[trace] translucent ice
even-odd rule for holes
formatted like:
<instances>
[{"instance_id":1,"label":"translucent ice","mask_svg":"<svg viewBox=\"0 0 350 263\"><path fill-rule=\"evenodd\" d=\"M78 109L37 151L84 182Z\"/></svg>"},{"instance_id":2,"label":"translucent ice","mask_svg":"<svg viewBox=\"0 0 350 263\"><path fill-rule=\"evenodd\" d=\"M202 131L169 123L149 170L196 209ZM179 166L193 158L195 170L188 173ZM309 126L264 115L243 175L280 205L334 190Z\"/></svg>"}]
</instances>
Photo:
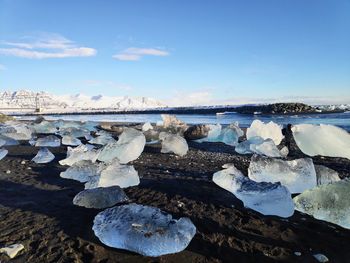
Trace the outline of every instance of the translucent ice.
<instances>
[{"instance_id":1,"label":"translucent ice","mask_svg":"<svg viewBox=\"0 0 350 263\"><path fill-rule=\"evenodd\" d=\"M92 208L101 209L113 206L119 203L126 202L128 198L122 189L118 186L113 186L109 187L100 187L92 189L87 189L80 192L74 197L73 202L74 205L81 206L88 208Z\"/></svg>"},{"instance_id":2,"label":"translucent ice","mask_svg":"<svg viewBox=\"0 0 350 263\"><path fill-rule=\"evenodd\" d=\"M43 122L33 124L33 129L34 129L36 133L48 134L52 134L57 132L57 129L55 124L54 122L44 121L46 120L42 121Z\"/></svg>"},{"instance_id":3,"label":"translucent ice","mask_svg":"<svg viewBox=\"0 0 350 263\"><path fill-rule=\"evenodd\" d=\"M8 154L8 150L3 148L0 148L0 160L1 160Z\"/></svg>"},{"instance_id":4,"label":"translucent ice","mask_svg":"<svg viewBox=\"0 0 350 263\"><path fill-rule=\"evenodd\" d=\"M175 153L176 155L183 156L187 153L188 149L188 145L185 139L182 137L178 135L168 133L164 132L160 132L159 138L161 141L162 147L161 152L164 153Z\"/></svg>"},{"instance_id":5,"label":"translucent ice","mask_svg":"<svg viewBox=\"0 0 350 263\"><path fill-rule=\"evenodd\" d=\"M109 143L116 143L115 139L111 136L113 135L107 134L103 134L101 135L100 135L96 137L90 139L89 142L89 143L94 144L103 145L107 145Z\"/></svg>"},{"instance_id":6,"label":"translucent ice","mask_svg":"<svg viewBox=\"0 0 350 263\"><path fill-rule=\"evenodd\" d=\"M120 136L118 141L116 143L112 142L104 146L98 158L98 160L106 162L110 161L116 158L118 159L120 163L127 163L136 159L140 156L143 151L146 141L145 137L142 132L136 130L132 128L125 128L123 132Z\"/></svg>"},{"instance_id":7,"label":"translucent ice","mask_svg":"<svg viewBox=\"0 0 350 263\"><path fill-rule=\"evenodd\" d=\"M12 245L11 245L7 247L0 248L0 253L4 253L8 255L11 259L15 257L16 257L16 256L20 251L24 249L24 246L21 244L14 244Z\"/></svg>"},{"instance_id":8,"label":"translucent ice","mask_svg":"<svg viewBox=\"0 0 350 263\"><path fill-rule=\"evenodd\" d=\"M163 127L166 128L186 127L187 125L186 123L178 119L177 119L175 115L162 114L161 116L163 121Z\"/></svg>"},{"instance_id":9,"label":"translucent ice","mask_svg":"<svg viewBox=\"0 0 350 263\"><path fill-rule=\"evenodd\" d=\"M4 141L5 141L5 145L4 143L3 146L8 146L17 145L20 143L16 140L3 135L0 135L0 139Z\"/></svg>"},{"instance_id":10,"label":"translucent ice","mask_svg":"<svg viewBox=\"0 0 350 263\"><path fill-rule=\"evenodd\" d=\"M199 142L222 142L228 145L235 146L238 144L238 139L243 135L244 135L243 131L239 128L238 123L234 123L227 126L228 127L222 129L222 127L220 124L212 125L206 125L209 129L208 136L205 138L197 140Z\"/></svg>"},{"instance_id":11,"label":"translucent ice","mask_svg":"<svg viewBox=\"0 0 350 263\"><path fill-rule=\"evenodd\" d=\"M346 179L341 181L335 182L328 184L321 185L314 188L306 191L294 198L295 208L299 211L311 215L317 219L323 220L337 224L345 228L350 229L350 179Z\"/></svg>"},{"instance_id":12,"label":"translucent ice","mask_svg":"<svg viewBox=\"0 0 350 263\"><path fill-rule=\"evenodd\" d=\"M338 157L342 157L350 159L350 134L346 131L338 127L331 125L322 125L300 124L292 127L293 135L298 147L299 147L302 152L310 156L320 155L325 156Z\"/></svg>"},{"instance_id":13,"label":"translucent ice","mask_svg":"<svg viewBox=\"0 0 350 263\"><path fill-rule=\"evenodd\" d=\"M248 174L249 178L255 181L260 182L279 182L283 185L286 186L291 193L300 193L317 185L316 174L312 159L308 158L304 158L287 161L257 155L253 155L248 169Z\"/></svg>"},{"instance_id":14,"label":"translucent ice","mask_svg":"<svg viewBox=\"0 0 350 263\"><path fill-rule=\"evenodd\" d=\"M273 140L276 145L279 145L281 141L284 137L282 134L282 127L279 125L271 121L270 122L266 124L263 122L259 120L254 120L251 125L247 130L246 135L247 139L249 139L252 137L259 136L263 138L263 139L267 139L269 138Z\"/></svg>"},{"instance_id":15,"label":"translucent ice","mask_svg":"<svg viewBox=\"0 0 350 263\"><path fill-rule=\"evenodd\" d=\"M38 138L35 144L36 147L59 147L61 144L61 139L53 135L50 135L45 137L39 138Z\"/></svg>"},{"instance_id":16,"label":"translucent ice","mask_svg":"<svg viewBox=\"0 0 350 263\"><path fill-rule=\"evenodd\" d=\"M83 182L87 182L91 180L91 178L99 176L101 172L105 167L105 163L94 163L90 160L82 160L75 163L65 171L60 173L60 177L67 179L78 180L76 181Z\"/></svg>"},{"instance_id":17,"label":"translucent ice","mask_svg":"<svg viewBox=\"0 0 350 263\"><path fill-rule=\"evenodd\" d=\"M244 206L259 212L265 215L276 215L282 217L288 217L293 215L294 211L294 205L290 193L287 188L279 183L256 182L246 177L237 169L231 164L226 166L228 168L215 173L213 176L213 181L221 187L232 193L243 202Z\"/></svg>"},{"instance_id":18,"label":"translucent ice","mask_svg":"<svg viewBox=\"0 0 350 263\"><path fill-rule=\"evenodd\" d=\"M283 157L283 155L281 152L276 146L273 140L271 139L264 139L258 136L255 136L238 144L235 148L235 151L239 153L240 154L249 154L254 153L271 157Z\"/></svg>"},{"instance_id":19,"label":"translucent ice","mask_svg":"<svg viewBox=\"0 0 350 263\"><path fill-rule=\"evenodd\" d=\"M126 188L132 186L138 185L140 182L140 180L137 172L132 165L124 165L120 164L116 161L112 161L104 170L101 171L100 176L94 177L85 184L85 189L90 189L100 187L107 187L116 185L122 188Z\"/></svg>"},{"instance_id":20,"label":"translucent ice","mask_svg":"<svg viewBox=\"0 0 350 263\"><path fill-rule=\"evenodd\" d=\"M71 136L75 138L84 138L86 136L90 135L90 131L89 130L78 127L67 127L65 128L60 128L59 132L58 133L59 135L64 136L66 135Z\"/></svg>"},{"instance_id":21,"label":"translucent ice","mask_svg":"<svg viewBox=\"0 0 350 263\"><path fill-rule=\"evenodd\" d=\"M10 129L11 131L6 132L2 133L4 135L10 138L17 140L30 140L32 137L33 129L31 128L27 125L26 124L14 121L9 121L5 123Z\"/></svg>"},{"instance_id":22,"label":"translucent ice","mask_svg":"<svg viewBox=\"0 0 350 263\"><path fill-rule=\"evenodd\" d=\"M317 179L317 185L320 185L334 182L342 180L339 177L338 172L334 171L334 170L322 165L314 165L315 167Z\"/></svg>"},{"instance_id":23,"label":"translucent ice","mask_svg":"<svg viewBox=\"0 0 350 263\"><path fill-rule=\"evenodd\" d=\"M48 163L52 161L55 157L47 148L41 148L38 152L36 156L32 159L33 162L38 163Z\"/></svg>"},{"instance_id":24,"label":"translucent ice","mask_svg":"<svg viewBox=\"0 0 350 263\"><path fill-rule=\"evenodd\" d=\"M159 209L154 207L146 206L135 204L118 206L104 210L97 215L94 220L93 230L95 234L101 242L108 246L131 251L147 256L155 257L167 254L180 252L186 248L192 239L196 232L196 228L189 218L181 218L177 220L173 219L171 215L163 212Z\"/></svg>"},{"instance_id":25,"label":"translucent ice","mask_svg":"<svg viewBox=\"0 0 350 263\"><path fill-rule=\"evenodd\" d=\"M69 135L64 135L62 138L62 144L64 145L77 146L81 144L81 141L79 139Z\"/></svg>"},{"instance_id":26,"label":"translucent ice","mask_svg":"<svg viewBox=\"0 0 350 263\"><path fill-rule=\"evenodd\" d=\"M143 132L153 129L153 127L150 122L147 122L143 124L142 129Z\"/></svg>"},{"instance_id":27,"label":"translucent ice","mask_svg":"<svg viewBox=\"0 0 350 263\"><path fill-rule=\"evenodd\" d=\"M93 147L86 145L82 144L79 146L74 148L68 147L67 150L67 158L64 159L58 162L62 165L68 165L70 166L79 161L84 160L89 160L93 162L95 162L100 152L99 150L92 149Z\"/></svg>"}]
</instances>

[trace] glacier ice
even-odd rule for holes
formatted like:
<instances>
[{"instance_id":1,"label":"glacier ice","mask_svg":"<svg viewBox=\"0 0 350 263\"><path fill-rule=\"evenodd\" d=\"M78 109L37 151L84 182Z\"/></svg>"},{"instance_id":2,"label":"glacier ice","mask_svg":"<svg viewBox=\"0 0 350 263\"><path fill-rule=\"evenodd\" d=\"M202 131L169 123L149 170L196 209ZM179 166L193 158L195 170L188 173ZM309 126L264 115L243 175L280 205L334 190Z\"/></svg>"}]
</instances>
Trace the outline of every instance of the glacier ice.
<instances>
[{"instance_id":1,"label":"glacier ice","mask_svg":"<svg viewBox=\"0 0 350 263\"><path fill-rule=\"evenodd\" d=\"M174 128L183 127L183 128L187 127L187 124L184 122L178 119L177 118L175 115L161 114L161 117L163 121L163 127L166 128Z\"/></svg>"},{"instance_id":2,"label":"glacier ice","mask_svg":"<svg viewBox=\"0 0 350 263\"><path fill-rule=\"evenodd\" d=\"M107 145L109 143L116 143L115 139L113 138L111 134L102 134L96 137L91 138L89 141L90 144Z\"/></svg>"},{"instance_id":3,"label":"glacier ice","mask_svg":"<svg viewBox=\"0 0 350 263\"><path fill-rule=\"evenodd\" d=\"M135 186L139 184L140 180L137 172L132 165L128 165L120 164L114 159L107 167L101 171L100 176L92 177L90 179L85 185L85 189L91 189L99 187L107 187L116 185L122 188L126 188L131 186Z\"/></svg>"},{"instance_id":4,"label":"glacier ice","mask_svg":"<svg viewBox=\"0 0 350 263\"><path fill-rule=\"evenodd\" d=\"M81 206L88 208L102 209L113 206L119 203L122 203L128 201L128 198L122 189L118 186L113 186L109 187L100 187L92 189L86 189L80 192L74 197L73 202L74 205Z\"/></svg>"},{"instance_id":5,"label":"glacier ice","mask_svg":"<svg viewBox=\"0 0 350 263\"><path fill-rule=\"evenodd\" d=\"M20 251L24 249L24 246L21 244L14 244L9 246L1 248L0 249L0 253L4 253L8 255L11 259L15 257L16 257L16 256Z\"/></svg>"},{"instance_id":6,"label":"glacier ice","mask_svg":"<svg viewBox=\"0 0 350 263\"><path fill-rule=\"evenodd\" d=\"M0 148L0 160L1 160L8 154L8 150L3 148Z\"/></svg>"},{"instance_id":7,"label":"glacier ice","mask_svg":"<svg viewBox=\"0 0 350 263\"><path fill-rule=\"evenodd\" d=\"M260 182L279 182L283 185L286 186L291 193L300 193L308 189L314 188L317 184L316 174L312 159L310 158L302 158L289 161L262 156L257 155L253 155L248 169L248 174L249 178L255 181Z\"/></svg>"},{"instance_id":8,"label":"glacier ice","mask_svg":"<svg viewBox=\"0 0 350 263\"><path fill-rule=\"evenodd\" d=\"M69 135L64 135L62 138L62 144L64 145L77 146L81 144L81 141L79 139Z\"/></svg>"},{"instance_id":9,"label":"glacier ice","mask_svg":"<svg viewBox=\"0 0 350 263\"><path fill-rule=\"evenodd\" d=\"M32 159L33 162L38 163L47 163L51 162L55 158L54 154L51 153L48 148L41 148L38 152L36 156Z\"/></svg>"},{"instance_id":10,"label":"glacier ice","mask_svg":"<svg viewBox=\"0 0 350 263\"><path fill-rule=\"evenodd\" d=\"M94 163L90 160L82 160L77 162L76 162L65 171L60 173L60 177L62 178L76 180L83 183L87 182L91 180L91 178L99 176L101 172L106 166L104 163L98 163L94 162Z\"/></svg>"},{"instance_id":11,"label":"glacier ice","mask_svg":"<svg viewBox=\"0 0 350 263\"><path fill-rule=\"evenodd\" d=\"M161 152L164 153L175 153L176 155L183 156L187 153L188 149L188 145L185 139L182 137L178 135L164 132L160 132L159 138L161 141L162 147Z\"/></svg>"},{"instance_id":12,"label":"glacier ice","mask_svg":"<svg viewBox=\"0 0 350 263\"><path fill-rule=\"evenodd\" d=\"M79 127L68 127L64 128L60 128L58 134L63 137L64 136L70 136L76 138L84 138L86 136L90 135L90 131L86 129L83 129Z\"/></svg>"},{"instance_id":13,"label":"glacier ice","mask_svg":"<svg viewBox=\"0 0 350 263\"><path fill-rule=\"evenodd\" d=\"M314 164L317 178L317 185L320 185L334 182L339 181L341 180L338 174L338 172L334 171L334 170L322 165L315 165Z\"/></svg>"},{"instance_id":14,"label":"glacier ice","mask_svg":"<svg viewBox=\"0 0 350 263\"><path fill-rule=\"evenodd\" d=\"M320 155L324 156L337 157L342 157L350 159L350 135L347 131L335 126L331 125L326 125L322 124L318 125L306 124L300 124L292 127L293 135L297 145L302 152L310 156Z\"/></svg>"},{"instance_id":15,"label":"glacier ice","mask_svg":"<svg viewBox=\"0 0 350 263\"><path fill-rule=\"evenodd\" d=\"M275 183L263 182L256 182L246 177L232 164L225 165L226 169L214 173L213 178L214 183L232 193L243 202L244 206L266 215L276 215L282 217L288 217L293 215L294 211L294 205L290 193L286 187L281 185L279 182Z\"/></svg>"},{"instance_id":16,"label":"glacier ice","mask_svg":"<svg viewBox=\"0 0 350 263\"><path fill-rule=\"evenodd\" d=\"M276 145L279 145L282 140L284 137L282 133L282 127L279 125L271 121L270 122L265 124L265 123L259 120L254 120L251 124L251 126L247 129L246 136L248 140L252 137L259 136L263 138L263 139L267 139L269 138L273 140Z\"/></svg>"},{"instance_id":17,"label":"glacier ice","mask_svg":"<svg viewBox=\"0 0 350 263\"><path fill-rule=\"evenodd\" d=\"M17 145L20 143L17 140L10 138L4 135L1 135L0 133L0 139L6 142L5 143L3 146L10 146Z\"/></svg>"},{"instance_id":18,"label":"glacier ice","mask_svg":"<svg viewBox=\"0 0 350 263\"><path fill-rule=\"evenodd\" d=\"M145 122L147 123L144 123L142 127L142 131L145 132L149 130L152 130L153 128L152 124L149 122Z\"/></svg>"},{"instance_id":19,"label":"glacier ice","mask_svg":"<svg viewBox=\"0 0 350 263\"><path fill-rule=\"evenodd\" d=\"M50 135L45 137L39 138L38 138L35 144L35 147L59 147L61 145L61 141L60 138L59 138L54 135Z\"/></svg>"},{"instance_id":20,"label":"glacier ice","mask_svg":"<svg viewBox=\"0 0 350 263\"><path fill-rule=\"evenodd\" d=\"M56 126L54 122L50 122L45 120L39 123L34 123L33 126L32 126L36 133L43 134L52 134L57 132L57 130Z\"/></svg>"},{"instance_id":21,"label":"glacier ice","mask_svg":"<svg viewBox=\"0 0 350 263\"><path fill-rule=\"evenodd\" d=\"M70 166L79 161L84 160L89 160L93 162L95 162L100 152L101 151L93 149L93 147L94 146L81 144L80 146L74 148L70 147L67 147L67 157L64 159L59 161L59 164L64 165L68 165Z\"/></svg>"},{"instance_id":22,"label":"glacier ice","mask_svg":"<svg viewBox=\"0 0 350 263\"><path fill-rule=\"evenodd\" d=\"M350 180L348 179L339 181L328 184L320 185L312 189L306 191L295 197L294 200L296 210L310 215L317 219L327 221L342 226L342 227L350 229Z\"/></svg>"},{"instance_id":23,"label":"glacier ice","mask_svg":"<svg viewBox=\"0 0 350 263\"><path fill-rule=\"evenodd\" d=\"M197 140L197 142L222 142L228 145L235 146L238 144L239 137L243 136L244 134L242 130L239 127L238 123L233 123L224 128L219 124L213 125L207 125L208 129L209 129L207 137Z\"/></svg>"},{"instance_id":24,"label":"glacier ice","mask_svg":"<svg viewBox=\"0 0 350 263\"><path fill-rule=\"evenodd\" d=\"M127 163L136 159L140 156L143 151L146 141L145 137L143 133L132 128L125 128L123 132L116 143L113 142L105 145L98 157L98 160L106 162L110 161L116 158L123 164Z\"/></svg>"},{"instance_id":25,"label":"glacier ice","mask_svg":"<svg viewBox=\"0 0 350 263\"><path fill-rule=\"evenodd\" d=\"M26 124L14 121L9 121L5 123L9 127L7 132L3 132L2 134L10 138L17 140L30 140L32 137L33 129L31 128L27 125Z\"/></svg>"},{"instance_id":26,"label":"glacier ice","mask_svg":"<svg viewBox=\"0 0 350 263\"><path fill-rule=\"evenodd\" d=\"M235 147L235 151L240 154L250 154L254 153L271 157L285 157L282 153L277 147L272 139L264 139L258 136L256 136L241 142Z\"/></svg>"},{"instance_id":27,"label":"glacier ice","mask_svg":"<svg viewBox=\"0 0 350 263\"><path fill-rule=\"evenodd\" d=\"M0 147L4 146L6 144L6 140L5 140L1 138L0 139Z\"/></svg>"},{"instance_id":28,"label":"glacier ice","mask_svg":"<svg viewBox=\"0 0 350 263\"><path fill-rule=\"evenodd\" d=\"M94 232L101 242L108 246L116 248L129 250L145 256L155 257L167 254L180 252L186 248L192 239L196 232L196 228L189 218L181 218L177 220L173 219L171 215L165 213L159 209L154 207L135 204L118 206L104 210L95 217L93 227Z\"/></svg>"}]
</instances>

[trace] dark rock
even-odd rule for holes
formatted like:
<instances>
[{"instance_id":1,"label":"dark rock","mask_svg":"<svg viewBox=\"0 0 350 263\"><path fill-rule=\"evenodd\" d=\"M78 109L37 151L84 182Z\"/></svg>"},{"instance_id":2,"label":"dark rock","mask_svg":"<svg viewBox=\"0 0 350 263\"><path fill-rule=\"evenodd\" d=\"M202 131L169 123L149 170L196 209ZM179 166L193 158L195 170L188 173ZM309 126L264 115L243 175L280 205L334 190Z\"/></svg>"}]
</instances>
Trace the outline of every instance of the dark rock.
<instances>
[{"instance_id":1,"label":"dark rock","mask_svg":"<svg viewBox=\"0 0 350 263\"><path fill-rule=\"evenodd\" d=\"M186 140L195 140L204 138L208 136L209 128L207 125L199 124L201 125L195 125L191 126L184 132L184 136Z\"/></svg>"}]
</instances>

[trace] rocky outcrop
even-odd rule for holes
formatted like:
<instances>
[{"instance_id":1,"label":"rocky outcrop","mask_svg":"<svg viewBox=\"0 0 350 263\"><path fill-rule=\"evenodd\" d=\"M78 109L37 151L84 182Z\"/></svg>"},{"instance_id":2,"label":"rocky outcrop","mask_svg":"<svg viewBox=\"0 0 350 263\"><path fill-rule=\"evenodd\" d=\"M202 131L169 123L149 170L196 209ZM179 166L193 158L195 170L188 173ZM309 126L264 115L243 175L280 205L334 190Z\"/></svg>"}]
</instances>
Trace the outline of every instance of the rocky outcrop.
<instances>
[{"instance_id":1,"label":"rocky outcrop","mask_svg":"<svg viewBox=\"0 0 350 263\"><path fill-rule=\"evenodd\" d=\"M235 110L236 112L244 114L254 114L258 113L263 114L285 114L306 113L314 113L319 112L318 109L308 105L301 103L277 103L273 104L263 105L249 106L245 106L237 107Z\"/></svg>"}]
</instances>

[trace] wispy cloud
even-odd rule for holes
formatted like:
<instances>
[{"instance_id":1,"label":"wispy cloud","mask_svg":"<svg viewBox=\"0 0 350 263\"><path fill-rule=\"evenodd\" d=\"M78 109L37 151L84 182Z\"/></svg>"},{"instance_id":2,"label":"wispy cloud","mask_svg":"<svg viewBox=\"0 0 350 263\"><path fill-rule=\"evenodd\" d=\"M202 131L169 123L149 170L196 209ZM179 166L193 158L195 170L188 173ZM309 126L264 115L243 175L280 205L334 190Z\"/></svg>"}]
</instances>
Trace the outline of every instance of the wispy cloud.
<instances>
[{"instance_id":1,"label":"wispy cloud","mask_svg":"<svg viewBox=\"0 0 350 263\"><path fill-rule=\"evenodd\" d=\"M26 41L1 41L0 54L9 56L13 56L32 59L60 58L75 57L84 57L95 56L97 52L94 48L79 46L74 42L58 34L46 33L35 37L25 37Z\"/></svg>"},{"instance_id":2,"label":"wispy cloud","mask_svg":"<svg viewBox=\"0 0 350 263\"><path fill-rule=\"evenodd\" d=\"M170 53L167 51L161 49L153 48L141 48L131 47L124 50L113 56L115 59L123 61L136 61L140 60L143 56L168 56Z\"/></svg>"}]
</instances>

